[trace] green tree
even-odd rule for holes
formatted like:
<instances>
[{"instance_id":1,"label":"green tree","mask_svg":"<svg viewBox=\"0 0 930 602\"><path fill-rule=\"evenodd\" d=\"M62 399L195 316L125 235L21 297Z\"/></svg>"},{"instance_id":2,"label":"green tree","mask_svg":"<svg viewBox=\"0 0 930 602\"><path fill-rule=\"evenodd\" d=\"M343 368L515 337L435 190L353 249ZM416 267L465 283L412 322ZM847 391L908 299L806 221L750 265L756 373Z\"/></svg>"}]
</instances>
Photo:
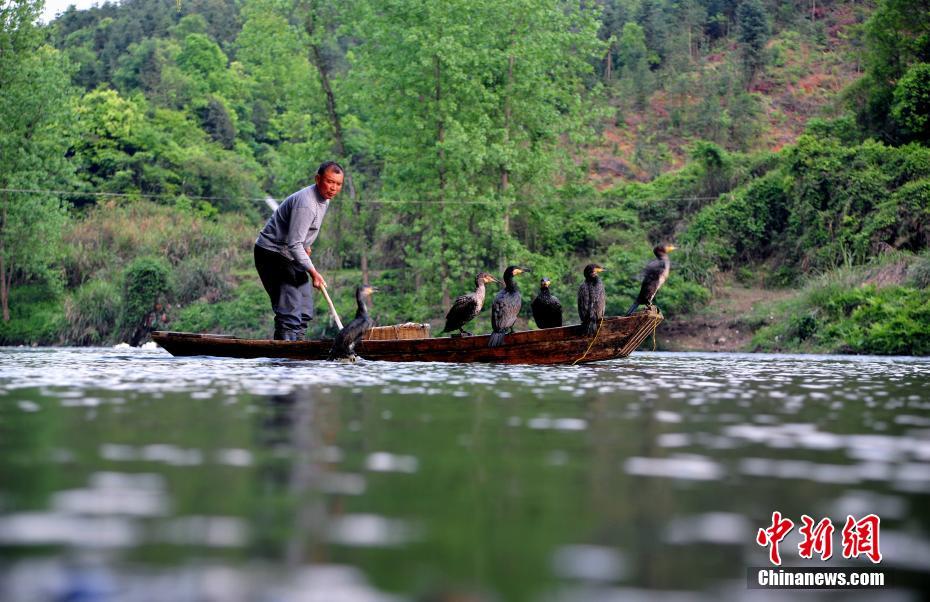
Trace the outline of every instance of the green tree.
<instances>
[{"instance_id":1,"label":"green tree","mask_svg":"<svg viewBox=\"0 0 930 602\"><path fill-rule=\"evenodd\" d=\"M144 127L144 109L140 104L145 102L143 98L129 99L123 98L113 89L98 89L84 95L77 108L77 128L81 135L76 145L77 156L85 177L96 189L118 192L140 191L141 166L136 163L134 156L140 145L138 140L139 130Z\"/></svg>"},{"instance_id":2,"label":"green tree","mask_svg":"<svg viewBox=\"0 0 930 602\"><path fill-rule=\"evenodd\" d=\"M892 114L895 120L904 128L924 142L930 142L930 63L917 63L909 68L896 85L893 96Z\"/></svg>"},{"instance_id":3,"label":"green tree","mask_svg":"<svg viewBox=\"0 0 930 602\"><path fill-rule=\"evenodd\" d=\"M165 312L166 298L171 289L170 276L170 267L164 259L156 257L142 256L135 259L126 269L124 275L122 310L119 320L121 336L127 338L132 346L140 345L159 321L160 315Z\"/></svg>"},{"instance_id":4,"label":"green tree","mask_svg":"<svg viewBox=\"0 0 930 602\"><path fill-rule=\"evenodd\" d=\"M590 11L567 11L562 3L521 0L426 4L410 0L391 0L366 13L365 31L371 32L357 53L359 103L382 109L372 116L374 134L383 153L383 198L398 202L383 230L391 244L397 246L423 307L431 307L439 295L447 304L453 282L467 282L473 273L493 262L526 260L528 252L507 226L513 199L525 195L542 199L551 194L551 181L558 164L556 148L562 134L580 134L579 115L583 110L583 74L603 51L596 38L597 20Z\"/></svg>"},{"instance_id":5,"label":"green tree","mask_svg":"<svg viewBox=\"0 0 930 602\"><path fill-rule=\"evenodd\" d=\"M917 63L930 63L930 12L925 3L913 0L880 0L865 25L866 35L866 50L865 54L866 74L847 94L859 122L867 131L881 136L886 140L896 144L906 142L911 138L910 133L902 128L902 123L892 115L896 86L911 66Z\"/></svg>"},{"instance_id":6,"label":"green tree","mask_svg":"<svg viewBox=\"0 0 930 602\"><path fill-rule=\"evenodd\" d=\"M738 29L738 38L747 88L755 74L765 61L764 49L770 34L770 27L767 13L761 0L746 0L739 5L736 14Z\"/></svg>"},{"instance_id":7,"label":"green tree","mask_svg":"<svg viewBox=\"0 0 930 602\"><path fill-rule=\"evenodd\" d=\"M644 30L641 26L633 22L627 22L623 27L622 33L618 43L618 56L625 92L636 100L636 106L641 109L644 107L647 95L651 92L650 86L651 74L649 69L648 52Z\"/></svg>"},{"instance_id":8,"label":"green tree","mask_svg":"<svg viewBox=\"0 0 930 602\"><path fill-rule=\"evenodd\" d=\"M71 138L72 89L70 83L71 69L61 53L43 43L42 34L35 24L43 2L29 0L5 2L0 8L0 120L3 126L0 130L0 303L4 320L9 322L9 295L12 287L31 278L54 279L53 266L61 251L60 232L68 214L60 198L51 193L17 192L21 190L44 189L71 186L73 172L65 157Z\"/></svg>"}]
</instances>

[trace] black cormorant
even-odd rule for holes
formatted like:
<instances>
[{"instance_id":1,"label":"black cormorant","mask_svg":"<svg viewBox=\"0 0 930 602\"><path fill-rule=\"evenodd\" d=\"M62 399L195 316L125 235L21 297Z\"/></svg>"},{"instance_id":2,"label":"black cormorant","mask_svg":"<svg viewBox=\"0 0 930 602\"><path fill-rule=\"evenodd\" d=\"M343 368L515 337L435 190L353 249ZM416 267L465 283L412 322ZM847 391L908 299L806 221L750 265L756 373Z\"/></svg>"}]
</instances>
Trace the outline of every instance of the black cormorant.
<instances>
[{"instance_id":1,"label":"black cormorant","mask_svg":"<svg viewBox=\"0 0 930 602\"><path fill-rule=\"evenodd\" d=\"M559 300L551 293L550 288L551 282L549 278L542 278L540 282L540 289L539 293L532 301L531 306L533 317L536 323L539 328L552 328L562 326L563 321L562 316L562 306Z\"/></svg>"},{"instance_id":2,"label":"black cormorant","mask_svg":"<svg viewBox=\"0 0 930 602\"><path fill-rule=\"evenodd\" d=\"M347 358L355 360L354 348L368 330L372 328L374 322L368 314L365 298L370 296L373 292L377 292L377 288L365 285L357 287L356 291L357 311L354 319L345 326L336 336L329 356L330 360Z\"/></svg>"},{"instance_id":3,"label":"black cormorant","mask_svg":"<svg viewBox=\"0 0 930 602\"><path fill-rule=\"evenodd\" d=\"M489 347L497 347L503 343L505 334L511 331L520 310L522 302L518 287L514 281L514 276L524 272L530 272L530 270L516 266L510 266L505 270L503 278L505 286L496 296L492 304L492 325L493 331L489 343Z\"/></svg>"},{"instance_id":4,"label":"black cormorant","mask_svg":"<svg viewBox=\"0 0 930 602\"><path fill-rule=\"evenodd\" d=\"M587 265L584 269L584 276L585 280L580 286L578 292L578 313L585 336L592 336L596 334L600 322L604 316L606 304L606 295L604 285L598 275L607 268L593 263Z\"/></svg>"},{"instance_id":5,"label":"black cormorant","mask_svg":"<svg viewBox=\"0 0 930 602\"><path fill-rule=\"evenodd\" d=\"M677 249L673 244L656 246L653 251L657 259L649 262L641 273L643 278L640 291L636 300L627 312L627 316L632 315L639 305L652 306L653 300L657 292L665 282L668 277L670 269L670 261L667 253Z\"/></svg>"},{"instance_id":6,"label":"black cormorant","mask_svg":"<svg viewBox=\"0 0 930 602\"><path fill-rule=\"evenodd\" d=\"M457 330L462 334L473 334L463 330L463 327L480 313L486 296L486 284L492 282L500 282L495 278L484 271L475 276L475 291L456 298L446 315L446 321L444 329L440 334Z\"/></svg>"}]
</instances>

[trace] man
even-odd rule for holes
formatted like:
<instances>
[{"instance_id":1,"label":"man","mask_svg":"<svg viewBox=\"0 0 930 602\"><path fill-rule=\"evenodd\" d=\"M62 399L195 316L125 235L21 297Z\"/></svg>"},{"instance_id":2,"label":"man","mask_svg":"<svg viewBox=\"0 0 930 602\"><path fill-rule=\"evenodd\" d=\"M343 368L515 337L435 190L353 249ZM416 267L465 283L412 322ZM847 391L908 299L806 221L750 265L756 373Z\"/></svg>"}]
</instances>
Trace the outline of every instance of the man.
<instances>
[{"instance_id":1,"label":"man","mask_svg":"<svg viewBox=\"0 0 930 602\"><path fill-rule=\"evenodd\" d=\"M312 286L320 290L327 284L310 259L308 251L317 237L330 201L341 191L344 178L344 169L335 161L326 161L319 166L315 179L315 184L293 193L277 208L260 233L254 247L255 265L263 285L269 296L275 315L274 340L302 340L313 312Z\"/></svg>"}]
</instances>

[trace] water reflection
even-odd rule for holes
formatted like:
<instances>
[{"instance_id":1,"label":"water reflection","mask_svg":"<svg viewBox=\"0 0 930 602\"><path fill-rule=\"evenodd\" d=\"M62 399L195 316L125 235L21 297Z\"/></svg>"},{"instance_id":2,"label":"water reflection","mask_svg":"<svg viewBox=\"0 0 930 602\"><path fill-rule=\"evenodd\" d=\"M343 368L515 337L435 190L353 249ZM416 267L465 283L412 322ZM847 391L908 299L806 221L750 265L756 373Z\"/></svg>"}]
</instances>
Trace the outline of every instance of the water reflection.
<instances>
[{"instance_id":1,"label":"water reflection","mask_svg":"<svg viewBox=\"0 0 930 602\"><path fill-rule=\"evenodd\" d=\"M840 530L845 516L881 515L883 563L896 587L866 593L869 599L922 599L930 566L930 400L930 362L916 359L679 354L638 354L628 360L576 367L361 363L353 365L290 361L173 358L158 350L0 349L0 599L14 602L82 597L92 600L447 600L776 599L789 597L745 589L745 566L765 566L768 554L753 539L775 509L799 522L801 514L831 518ZM781 545L787 564L799 564L796 529ZM848 592L809 592L801 597L857 599ZM834 557L831 566L856 564Z\"/></svg>"}]
</instances>

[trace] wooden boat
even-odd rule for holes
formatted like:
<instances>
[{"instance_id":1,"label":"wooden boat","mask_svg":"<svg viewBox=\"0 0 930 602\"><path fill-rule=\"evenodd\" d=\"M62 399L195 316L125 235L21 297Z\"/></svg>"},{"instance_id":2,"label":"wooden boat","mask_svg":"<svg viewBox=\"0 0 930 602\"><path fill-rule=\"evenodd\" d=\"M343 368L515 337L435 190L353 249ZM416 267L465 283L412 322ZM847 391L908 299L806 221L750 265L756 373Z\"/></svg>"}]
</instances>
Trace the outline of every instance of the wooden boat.
<instances>
[{"instance_id":1,"label":"wooden boat","mask_svg":"<svg viewBox=\"0 0 930 602\"><path fill-rule=\"evenodd\" d=\"M507 335L502 346L492 348L488 347L490 335L392 340L365 340L355 350L363 359L402 362L473 362L519 364L566 364L585 363L625 357L637 349L646 338L652 335L664 316L654 308L626 317L610 317L603 320L594 338L583 335L580 325L518 332ZM284 341L237 338L223 335L157 331L152 334L153 340L174 356L210 356L244 358L285 358L307 360L326 360L333 340Z\"/></svg>"}]
</instances>

